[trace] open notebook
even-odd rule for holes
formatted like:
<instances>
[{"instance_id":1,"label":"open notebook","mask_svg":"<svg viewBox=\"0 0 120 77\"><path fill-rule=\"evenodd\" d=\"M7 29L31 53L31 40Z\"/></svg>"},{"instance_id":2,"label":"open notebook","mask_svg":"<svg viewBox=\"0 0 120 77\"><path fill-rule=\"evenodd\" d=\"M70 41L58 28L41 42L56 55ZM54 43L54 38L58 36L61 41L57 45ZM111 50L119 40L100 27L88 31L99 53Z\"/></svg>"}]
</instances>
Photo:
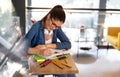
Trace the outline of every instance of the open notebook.
<instances>
[{"instance_id":1,"label":"open notebook","mask_svg":"<svg viewBox=\"0 0 120 77\"><path fill-rule=\"evenodd\" d=\"M56 56L64 54L67 54L71 52L71 50L63 50L55 49L51 49L53 52L53 54L49 56L46 56L34 54L33 57L38 61L43 61L47 59L55 59L56 57Z\"/></svg>"}]
</instances>

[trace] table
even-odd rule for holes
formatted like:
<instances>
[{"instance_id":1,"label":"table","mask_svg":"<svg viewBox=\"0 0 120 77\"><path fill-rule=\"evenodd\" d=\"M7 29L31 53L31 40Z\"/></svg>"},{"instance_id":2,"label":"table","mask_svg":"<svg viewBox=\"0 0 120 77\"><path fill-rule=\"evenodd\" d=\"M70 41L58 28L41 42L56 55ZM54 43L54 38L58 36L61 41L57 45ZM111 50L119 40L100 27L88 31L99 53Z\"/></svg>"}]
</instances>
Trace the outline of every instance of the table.
<instances>
[{"instance_id":1,"label":"table","mask_svg":"<svg viewBox=\"0 0 120 77\"><path fill-rule=\"evenodd\" d=\"M66 61L64 59L59 61L66 62L67 60L67 63L72 67L70 68L66 67L63 69L62 69L58 67L54 64L52 62L46 66L41 68L40 67L39 63L38 62L30 61L29 64L29 73L30 75L34 75L47 74L75 74L79 72L75 64L74 60L73 60L71 55L69 54L68 54L69 56L66 60Z\"/></svg>"},{"instance_id":2,"label":"table","mask_svg":"<svg viewBox=\"0 0 120 77\"><path fill-rule=\"evenodd\" d=\"M98 58L98 50L97 46L93 45L94 46L90 45L92 46L84 46L84 44L82 48L82 46L80 47L78 47L77 54L77 59L79 57L79 53L80 51L83 52L81 51L86 52L94 52L95 50L96 54L96 58Z\"/></svg>"}]
</instances>

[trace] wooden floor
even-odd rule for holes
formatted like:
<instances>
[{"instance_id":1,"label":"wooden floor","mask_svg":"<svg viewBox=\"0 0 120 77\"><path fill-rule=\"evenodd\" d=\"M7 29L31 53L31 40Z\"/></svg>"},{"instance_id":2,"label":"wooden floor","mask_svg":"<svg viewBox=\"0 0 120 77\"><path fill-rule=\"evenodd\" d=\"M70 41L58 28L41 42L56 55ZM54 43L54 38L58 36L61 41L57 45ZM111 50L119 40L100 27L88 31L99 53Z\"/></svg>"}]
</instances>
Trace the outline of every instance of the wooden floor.
<instances>
[{"instance_id":1,"label":"wooden floor","mask_svg":"<svg viewBox=\"0 0 120 77\"><path fill-rule=\"evenodd\" d=\"M96 57L96 54L91 54L91 52L87 52L81 53L83 52L79 53L79 58L78 56L76 60L75 56L75 52L73 55L74 59L79 70L79 73L75 75L78 77L120 77L120 52L115 49L111 49L107 51L109 52L106 51L106 49L100 49L99 52L98 57Z\"/></svg>"}]
</instances>

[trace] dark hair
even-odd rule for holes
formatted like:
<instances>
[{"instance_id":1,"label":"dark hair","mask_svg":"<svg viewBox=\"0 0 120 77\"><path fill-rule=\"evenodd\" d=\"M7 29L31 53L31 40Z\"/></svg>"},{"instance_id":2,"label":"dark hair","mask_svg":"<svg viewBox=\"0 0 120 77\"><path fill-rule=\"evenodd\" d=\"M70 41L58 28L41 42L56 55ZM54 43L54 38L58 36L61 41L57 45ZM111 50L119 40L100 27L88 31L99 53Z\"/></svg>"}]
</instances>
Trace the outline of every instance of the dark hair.
<instances>
[{"instance_id":1,"label":"dark hair","mask_svg":"<svg viewBox=\"0 0 120 77\"><path fill-rule=\"evenodd\" d=\"M62 6L61 5L57 5L53 7L50 11L42 20L45 21L48 15L50 14L50 18L52 18L56 20L62 21L64 24L66 16Z\"/></svg>"}]
</instances>

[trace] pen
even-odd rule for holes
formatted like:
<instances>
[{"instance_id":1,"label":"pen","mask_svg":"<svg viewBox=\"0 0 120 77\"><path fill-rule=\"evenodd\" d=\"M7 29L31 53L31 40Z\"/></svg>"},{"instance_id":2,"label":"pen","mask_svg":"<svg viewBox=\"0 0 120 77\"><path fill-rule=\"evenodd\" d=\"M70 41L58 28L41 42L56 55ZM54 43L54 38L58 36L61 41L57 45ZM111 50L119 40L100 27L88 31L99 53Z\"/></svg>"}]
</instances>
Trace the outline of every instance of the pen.
<instances>
[{"instance_id":1,"label":"pen","mask_svg":"<svg viewBox=\"0 0 120 77\"><path fill-rule=\"evenodd\" d=\"M40 67L45 67L46 66L50 63L52 62L50 61L52 60L49 59L45 60L42 64L41 62Z\"/></svg>"},{"instance_id":2,"label":"pen","mask_svg":"<svg viewBox=\"0 0 120 77\"><path fill-rule=\"evenodd\" d=\"M57 50L54 49L53 51L55 54L60 53L65 51L65 49Z\"/></svg>"},{"instance_id":3,"label":"pen","mask_svg":"<svg viewBox=\"0 0 120 77\"><path fill-rule=\"evenodd\" d=\"M69 57L68 55L66 55L58 57L59 60L65 59Z\"/></svg>"}]
</instances>

